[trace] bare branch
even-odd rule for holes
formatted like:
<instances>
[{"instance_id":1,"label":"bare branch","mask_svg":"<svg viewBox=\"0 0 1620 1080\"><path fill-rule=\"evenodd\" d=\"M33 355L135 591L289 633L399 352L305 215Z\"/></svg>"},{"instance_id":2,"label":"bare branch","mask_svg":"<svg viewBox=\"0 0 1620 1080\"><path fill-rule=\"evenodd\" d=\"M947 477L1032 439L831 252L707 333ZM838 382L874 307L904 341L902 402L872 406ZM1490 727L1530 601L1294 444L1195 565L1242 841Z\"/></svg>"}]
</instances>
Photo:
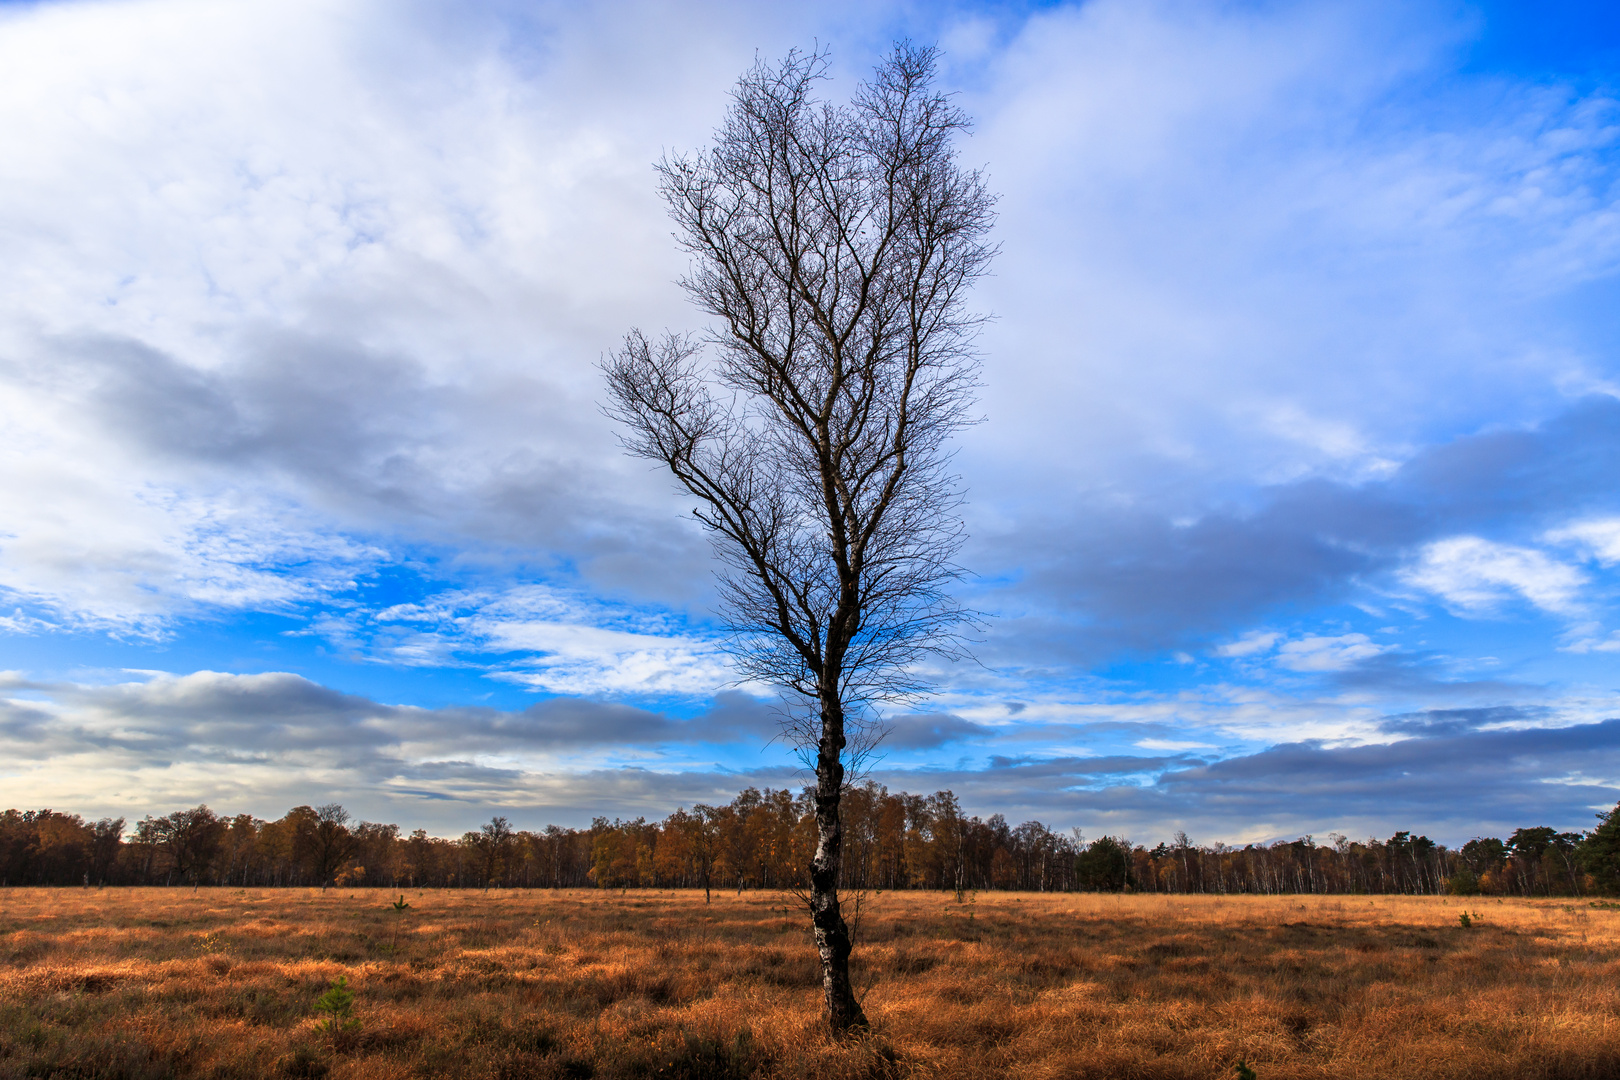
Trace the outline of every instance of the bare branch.
<instances>
[{"instance_id":1,"label":"bare branch","mask_svg":"<svg viewBox=\"0 0 1620 1080\"><path fill-rule=\"evenodd\" d=\"M612 415L623 427L628 452L662 462L701 505L697 512L724 567L719 581L732 652L743 674L778 686L801 703L784 731L815 768L819 843L811 868L810 906L823 959L829 1017L840 1028L862 1021L847 980L849 934L838 911L839 799L848 771L868 758L884 732L875 707L926 692L920 662L965 655L961 633L973 620L952 595L962 537L959 478L950 469L949 439L970 421L978 364L973 344L983 318L965 309L967 290L989 267L994 202L980 173L959 167L952 140L969 126L965 115L932 86L936 50L901 44L845 106L813 97L828 68L824 52L792 52L776 67L758 64L739 80L728 115L709 150L667 157L658 167L662 193L693 266L682 285L719 327L704 340L670 335L655 344L633 331L605 365Z\"/></svg>"}]
</instances>

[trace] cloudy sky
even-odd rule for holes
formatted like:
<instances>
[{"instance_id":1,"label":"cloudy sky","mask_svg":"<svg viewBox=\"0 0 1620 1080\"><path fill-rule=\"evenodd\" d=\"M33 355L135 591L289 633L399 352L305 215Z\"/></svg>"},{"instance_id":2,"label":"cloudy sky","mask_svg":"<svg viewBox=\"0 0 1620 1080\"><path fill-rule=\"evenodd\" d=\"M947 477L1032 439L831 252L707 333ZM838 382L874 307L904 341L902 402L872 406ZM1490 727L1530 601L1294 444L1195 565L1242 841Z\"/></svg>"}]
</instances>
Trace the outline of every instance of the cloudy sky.
<instances>
[{"instance_id":1,"label":"cloudy sky","mask_svg":"<svg viewBox=\"0 0 1620 1080\"><path fill-rule=\"evenodd\" d=\"M977 122L962 151L1000 193L999 260L976 301L996 318L983 338L985 420L960 442L970 532L964 600L991 615L972 662L939 669L937 697L896 714L874 778L910 792L953 788L970 811L1155 841L1183 828L1201 842L1414 829L1451 842L1539 823L1580 829L1620 794L1620 25L1610 4L1310 3L825 4L127 0L0 5L0 805L139 817L197 804L276 817L295 802L341 801L362 816L453 834L501 812L523 827L646 814L803 779L762 689L739 684L717 645L709 548L666 478L618 451L596 365L629 327L701 329L675 282L685 268L656 197L653 160L706 142L742 69L798 45L830 48L838 97L900 36L942 45L944 82Z\"/></svg>"}]
</instances>

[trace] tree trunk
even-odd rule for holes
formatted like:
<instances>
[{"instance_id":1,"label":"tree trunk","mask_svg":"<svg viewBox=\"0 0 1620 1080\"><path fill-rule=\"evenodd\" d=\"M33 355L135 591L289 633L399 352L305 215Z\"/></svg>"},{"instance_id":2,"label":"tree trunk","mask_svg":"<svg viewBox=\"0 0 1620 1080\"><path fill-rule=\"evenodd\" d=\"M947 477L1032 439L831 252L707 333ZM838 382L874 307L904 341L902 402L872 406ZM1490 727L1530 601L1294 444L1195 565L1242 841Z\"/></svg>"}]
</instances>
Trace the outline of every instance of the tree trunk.
<instances>
[{"instance_id":1,"label":"tree trunk","mask_svg":"<svg viewBox=\"0 0 1620 1080\"><path fill-rule=\"evenodd\" d=\"M840 757L845 744L841 708L834 702L822 706L822 737L818 747L815 807L818 841L810 869L812 917L815 941L820 960L828 1021L836 1032L866 1026L867 1020L854 995L848 968L852 942L840 908L838 889L842 860L842 831L840 807L844 770Z\"/></svg>"}]
</instances>

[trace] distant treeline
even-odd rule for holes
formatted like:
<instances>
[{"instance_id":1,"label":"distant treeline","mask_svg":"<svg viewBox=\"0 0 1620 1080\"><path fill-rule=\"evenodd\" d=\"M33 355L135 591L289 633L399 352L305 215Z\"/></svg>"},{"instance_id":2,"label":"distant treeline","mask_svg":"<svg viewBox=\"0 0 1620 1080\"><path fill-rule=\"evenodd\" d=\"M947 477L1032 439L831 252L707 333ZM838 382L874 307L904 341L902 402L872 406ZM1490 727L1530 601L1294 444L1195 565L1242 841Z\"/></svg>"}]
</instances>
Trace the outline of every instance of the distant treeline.
<instances>
[{"instance_id":1,"label":"distant treeline","mask_svg":"<svg viewBox=\"0 0 1620 1080\"><path fill-rule=\"evenodd\" d=\"M454 840L353 819L340 805L294 807L278 820L219 815L204 805L142 820L129 829L123 818L94 821L48 810L0 812L0 885L158 885L462 887L778 889L798 886L815 841L808 794L749 788L724 806L695 805L657 822L596 819L588 829L514 830L503 816ZM1620 805L1587 834L1527 826L1507 838L1477 837L1455 850L1404 830L1385 840L1353 841L1334 833L1328 845L1307 837L1268 845L1196 845L1183 834L1150 849L1109 835L1085 842L1078 830L1057 833L1036 821L1011 827L1002 816L967 817L949 790L926 796L897 793L869 782L844 796L845 888L1279 894L1302 893L1580 895L1620 890Z\"/></svg>"}]
</instances>

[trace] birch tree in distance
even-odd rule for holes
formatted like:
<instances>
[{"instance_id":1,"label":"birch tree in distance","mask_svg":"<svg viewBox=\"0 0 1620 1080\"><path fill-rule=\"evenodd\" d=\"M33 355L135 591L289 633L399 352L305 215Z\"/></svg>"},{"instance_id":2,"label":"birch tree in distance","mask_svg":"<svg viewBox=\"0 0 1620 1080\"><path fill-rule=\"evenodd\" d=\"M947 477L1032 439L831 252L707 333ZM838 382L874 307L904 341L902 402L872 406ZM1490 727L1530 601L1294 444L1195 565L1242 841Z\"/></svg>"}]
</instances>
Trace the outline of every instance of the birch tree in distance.
<instances>
[{"instance_id":1,"label":"birch tree in distance","mask_svg":"<svg viewBox=\"0 0 1620 1080\"><path fill-rule=\"evenodd\" d=\"M843 846L839 805L852 755L882 735L875 707L926 691L918 666L931 656L959 656L966 613L950 595L962 533L959 480L950 470L949 438L970 419L978 366L972 342L983 319L965 310L967 289L988 269L993 202L980 172L961 168L952 142L968 120L933 84L937 50L898 44L845 106L813 96L827 69L825 54L792 52L775 67L759 63L741 78L712 148L660 162L661 191L693 266L682 284L696 305L719 321L708 338L667 335L656 342L633 330L605 364L611 416L623 425L628 451L664 463L699 503L696 512L723 564L719 582L732 652L744 676L783 688L790 703L788 733L815 773L816 850L808 870L809 904L830 1024L839 1031L866 1023L848 976L851 939L838 899Z\"/></svg>"}]
</instances>

